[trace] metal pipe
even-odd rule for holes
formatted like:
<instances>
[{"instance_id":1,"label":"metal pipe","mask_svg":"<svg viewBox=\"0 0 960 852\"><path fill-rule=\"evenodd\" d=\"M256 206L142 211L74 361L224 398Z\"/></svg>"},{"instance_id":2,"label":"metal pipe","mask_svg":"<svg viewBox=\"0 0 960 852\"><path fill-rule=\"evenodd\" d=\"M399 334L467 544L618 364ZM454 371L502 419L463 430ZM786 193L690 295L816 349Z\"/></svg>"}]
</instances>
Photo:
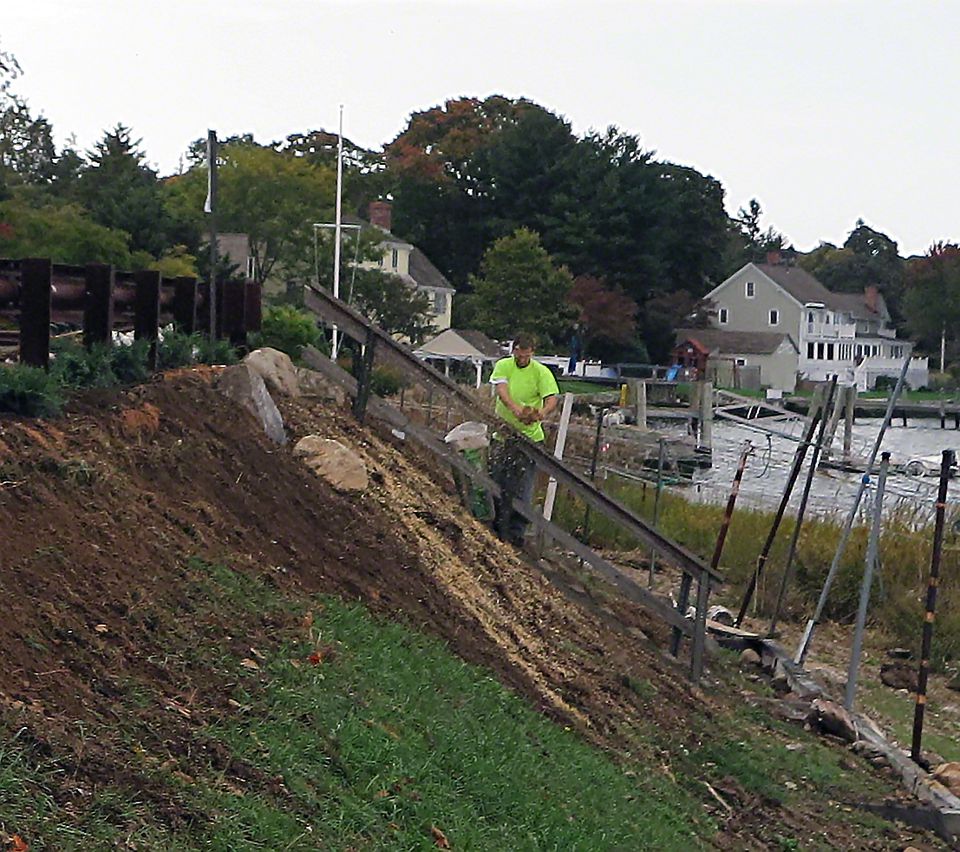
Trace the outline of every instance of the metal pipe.
<instances>
[{"instance_id":1,"label":"metal pipe","mask_svg":"<svg viewBox=\"0 0 960 852\"><path fill-rule=\"evenodd\" d=\"M789 475L773 522L758 558L755 570L747 586L735 624L740 628L754 594L786 510L791 495L813 437L814 432L824 413L822 405L817 405L816 410L812 412L806 431L795 452L793 464Z\"/></svg>"},{"instance_id":2,"label":"metal pipe","mask_svg":"<svg viewBox=\"0 0 960 852\"><path fill-rule=\"evenodd\" d=\"M937 592L939 581L947 491L954 458L954 451L947 449L942 452L939 486L936 507L935 526L931 560L931 567L926 600L926 613L922 631L922 638L912 739L911 756L914 761L919 764L921 760L921 743L926 699Z\"/></svg>"},{"instance_id":3,"label":"metal pipe","mask_svg":"<svg viewBox=\"0 0 960 852\"><path fill-rule=\"evenodd\" d=\"M866 619L872 582L876 564L881 525L883 499L889 463L890 452L883 452L878 475L876 496L861 588L859 604L845 694L844 706L849 711L853 710Z\"/></svg>"},{"instance_id":4,"label":"metal pipe","mask_svg":"<svg viewBox=\"0 0 960 852\"><path fill-rule=\"evenodd\" d=\"M789 546L783 574L767 637L773 637L787 588L791 577L794 560L811 487L818 465L820 456L825 450L825 439L828 425L834 418L823 416L820 421L816 444L814 446L797 513L797 518ZM834 374L828 389L824 412L830 411L837 388L837 376Z\"/></svg>"},{"instance_id":5,"label":"metal pipe","mask_svg":"<svg viewBox=\"0 0 960 852\"><path fill-rule=\"evenodd\" d=\"M825 608L830 589L834 581L847 545L860 503L869 481L882 441L892 419L895 406L901 394L910 362L909 355L904 362L896 385L888 403L884 419L874 445L859 487L843 530L813 615L809 621L794 657L795 663L802 664L808 652L816 625L818 624Z\"/></svg>"},{"instance_id":6,"label":"metal pipe","mask_svg":"<svg viewBox=\"0 0 960 852\"><path fill-rule=\"evenodd\" d=\"M711 560L711 566L714 570L718 569L725 542L730 525L748 457L753 451L753 445L747 440L742 451L729 496ZM678 609L683 616L687 606L692 579L689 574L685 573L682 583ZM674 628L672 639L671 650L672 656L677 656L682 638L682 632ZM698 593L698 608L700 605L700 597ZM702 579L700 589L704 589ZM698 677L700 673L696 672L694 676ZM709 586L705 589L708 593ZM699 666L694 665L695 670Z\"/></svg>"},{"instance_id":7,"label":"metal pipe","mask_svg":"<svg viewBox=\"0 0 960 852\"><path fill-rule=\"evenodd\" d=\"M654 501L653 518L653 525L655 529L658 528L660 507L660 502L663 485L663 470L665 458L665 439L661 436L658 440L658 458L656 488ZM652 549L650 559L648 574L648 588L652 588L654 583L656 559L656 550Z\"/></svg>"}]
</instances>

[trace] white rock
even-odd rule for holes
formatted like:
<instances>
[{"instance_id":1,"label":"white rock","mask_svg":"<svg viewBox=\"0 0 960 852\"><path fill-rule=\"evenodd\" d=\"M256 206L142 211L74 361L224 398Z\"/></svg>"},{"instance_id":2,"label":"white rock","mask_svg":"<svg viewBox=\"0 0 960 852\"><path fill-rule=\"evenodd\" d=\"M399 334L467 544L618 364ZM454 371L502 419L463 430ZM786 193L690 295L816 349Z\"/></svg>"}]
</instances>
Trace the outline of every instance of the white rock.
<instances>
[{"instance_id":1,"label":"white rock","mask_svg":"<svg viewBox=\"0 0 960 852\"><path fill-rule=\"evenodd\" d=\"M819 698L812 702L811 707L813 718L819 728L827 733L837 736L848 742L856 742L858 738L856 727L851 716L843 706L827 699Z\"/></svg>"},{"instance_id":2,"label":"white rock","mask_svg":"<svg viewBox=\"0 0 960 852\"><path fill-rule=\"evenodd\" d=\"M933 778L946 787L956 796L960 796L960 763L956 762L949 762L938 765L932 774Z\"/></svg>"},{"instance_id":3,"label":"white rock","mask_svg":"<svg viewBox=\"0 0 960 852\"><path fill-rule=\"evenodd\" d=\"M362 491L368 487L368 477L364 463L356 453L336 440L324 438L316 435L310 435L301 439L294 448L294 455L302 458L307 466L337 489L349 491Z\"/></svg>"},{"instance_id":4,"label":"white rock","mask_svg":"<svg viewBox=\"0 0 960 852\"><path fill-rule=\"evenodd\" d=\"M244 358L242 363L246 364L259 374L270 390L283 396L298 397L301 393L297 372L290 357L285 353L269 347L265 347L253 351Z\"/></svg>"},{"instance_id":5,"label":"white rock","mask_svg":"<svg viewBox=\"0 0 960 852\"><path fill-rule=\"evenodd\" d=\"M263 379L247 364L242 363L225 368L218 380L216 386L219 391L239 404L256 418L261 424L266 434L274 443L285 444L287 440L281 415L267 389Z\"/></svg>"}]
</instances>

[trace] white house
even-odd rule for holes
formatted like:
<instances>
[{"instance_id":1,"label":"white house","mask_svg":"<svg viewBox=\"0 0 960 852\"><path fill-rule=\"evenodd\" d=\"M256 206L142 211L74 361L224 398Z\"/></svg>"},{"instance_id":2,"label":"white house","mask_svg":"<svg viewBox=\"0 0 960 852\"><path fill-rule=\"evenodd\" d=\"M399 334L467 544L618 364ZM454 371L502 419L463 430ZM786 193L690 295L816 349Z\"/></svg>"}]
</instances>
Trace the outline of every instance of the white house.
<instances>
[{"instance_id":1,"label":"white house","mask_svg":"<svg viewBox=\"0 0 960 852\"><path fill-rule=\"evenodd\" d=\"M444 276L420 250L408 242L399 239L391 233L392 217L391 204L387 201L375 201L370 203L368 210L369 225L377 228L383 233L380 245L383 255L376 261L368 261L360 264L361 268L379 269L385 273L398 276L412 287L426 294L430 301L430 317L434 329L437 333L451 327L452 299L455 291ZM367 224L356 220L361 225Z\"/></svg>"},{"instance_id":2,"label":"white house","mask_svg":"<svg viewBox=\"0 0 960 852\"><path fill-rule=\"evenodd\" d=\"M883 298L876 287L866 287L863 293L833 293L808 272L781 259L779 253L770 253L767 263L748 263L706 295L716 308L711 324L723 332L774 332L788 335L796 342L796 371L801 378L823 381L836 373L841 383L854 384L861 390L873 389L879 376L898 377L905 359L911 355L913 343L898 338ZM928 381L927 358L911 358L906 380L910 388L924 387Z\"/></svg>"}]
</instances>

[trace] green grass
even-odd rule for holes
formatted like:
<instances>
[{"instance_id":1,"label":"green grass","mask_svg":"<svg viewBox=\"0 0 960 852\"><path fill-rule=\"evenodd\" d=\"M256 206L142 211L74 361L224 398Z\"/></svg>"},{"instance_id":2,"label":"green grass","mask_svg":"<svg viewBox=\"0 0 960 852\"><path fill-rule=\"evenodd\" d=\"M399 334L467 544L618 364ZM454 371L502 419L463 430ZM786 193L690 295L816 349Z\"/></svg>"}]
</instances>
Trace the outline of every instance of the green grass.
<instances>
[{"instance_id":1,"label":"green grass","mask_svg":"<svg viewBox=\"0 0 960 852\"><path fill-rule=\"evenodd\" d=\"M586 394L607 393L619 393L619 385L575 380L558 380L558 386L561 393Z\"/></svg>"},{"instance_id":2,"label":"green grass","mask_svg":"<svg viewBox=\"0 0 960 852\"><path fill-rule=\"evenodd\" d=\"M621 766L568 730L553 724L484 672L452 655L440 641L373 617L361 607L330 598L292 599L262 580L224 567L192 562L193 579L184 585L185 610L167 628L169 645L187 645L161 662L172 674L191 663L236 683L231 697L240 708L193 733L199 741L220 741L240 764L255 768L254 778L276 779L276 790L181 758L172 763L150 743L150 732L136 723L137 712L150 700L133 681L116 707L124 721L108 730L90 729L88 737L121 737L120 753L130 769L162 788L189 813L206 815L197 825L173 829L159 825L147 801L128 788L102 783L65 812L56 802L63 797L63 768L54 758L37 761L13 736L0 750L0 830L21 834L34 850L104 848L129 836L139 838L139 849L436 849L434 828L442 831L454 849L503 850L697 849L714 830L695 793L641 762ZM236 636L245 635L245 620L282 616L298 625L308 608L315 614L310 631L289 629L270 647L258 640L258 668L243 664L228 642L210 632L208 612L232 613ZM644 680L633 687L642 694L656 688Z\"/></svg>"}]
</instances>

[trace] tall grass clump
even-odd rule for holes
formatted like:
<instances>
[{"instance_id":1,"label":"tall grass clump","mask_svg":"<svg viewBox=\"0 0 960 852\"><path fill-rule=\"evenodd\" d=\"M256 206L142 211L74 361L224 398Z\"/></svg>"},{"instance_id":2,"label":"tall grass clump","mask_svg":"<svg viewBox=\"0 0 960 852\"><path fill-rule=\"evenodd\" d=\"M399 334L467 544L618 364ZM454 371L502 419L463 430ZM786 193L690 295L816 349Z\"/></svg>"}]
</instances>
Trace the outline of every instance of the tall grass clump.
<instances>
[{"instance_id":1,"label":"tall grass clump","mask_svg":"<svg viewBox=\"0 0 960 852\"><path fill-rule=\"evenodd\" d=\"M898 509L885 516L879 549L879 564L871 594L870 615L872 622L908 648L918 644L931 559L933 522L906 509ZM845 517L838 515L831 517L808 517L803 524L794 563L794 575L784 602L784 616L801 621L811 616L840 538ZM720 566L726 582L719 596L729 604L739 602L773 522L774 512L738 507L733 515ZM935 665L960 658L960 536L953 527L960 514L954 509L946 524L933 653ZM706 560L711 557L723 518L724 506L691 502L684 495L664 490L660 499L659 530ZM854 525L823 613L828 620L851 622L857 610L868 536L866 523ZM782 523L757 590L757 615L770 615L778 593L795 519L787 516ZM586 540L594 547L628 551L642 548L640 543L607 518L592 511ZM656 486L608 480L603 489L643 518L652 521ZM585 504L565 493L558 498L554 519L566 529L584 536Z\"/></svg>"}]
</instances>

